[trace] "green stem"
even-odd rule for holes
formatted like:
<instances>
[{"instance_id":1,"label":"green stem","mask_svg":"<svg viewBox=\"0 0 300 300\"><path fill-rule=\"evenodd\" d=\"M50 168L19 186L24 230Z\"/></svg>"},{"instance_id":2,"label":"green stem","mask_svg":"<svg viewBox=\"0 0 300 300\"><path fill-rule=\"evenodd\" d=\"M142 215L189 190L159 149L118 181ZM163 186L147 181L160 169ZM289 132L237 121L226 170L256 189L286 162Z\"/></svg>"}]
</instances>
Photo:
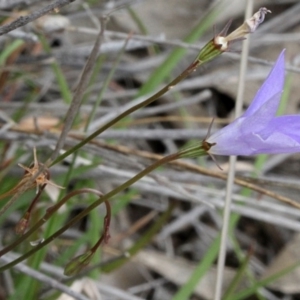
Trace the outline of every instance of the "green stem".
<instances>
[{"instance_id":1,"label":"green stem","mask_svg":"<svg viewBox=\"0 0 300 300\"><path fill-rule=\"evenodd\" d=\"M119 268L123 265L135 255L143 248L146 246L153 237L163 226L170 217L172 212L176 205L175 203L171 203L168 208L145 233L143 233L142 237L138 240L135 243L131 248L126 251L126 256L125 256L103 265L100 269L104 272L107 273L114 271L114 270Z\"/></svg>"},{"instance_id":2,"label":"green stem","mask_svg":"<svg viewBox=\"0 0 300 300\"><path fill-rule=\"evenodd\" d=\"M93 193L100 197L103 194L98 191L93 189L85 188L86 189L82 189L75 191L74 191L65 196L63 199L53 206L49 208L43 218L42 218L36 223L24 234L11 244L6 247L0 251L0 257L12 250L19 245L29 237L43 225L55 212L71 198L76 195L83 193Z\"/></svg>"},{"instance_id":3,"label":"green stem","mask_svg":"<svg viewBox=\"0 0 300 300\"><path fill-rule=\"evenodd\" d=\"M181 156L177 153L167 156L155 162L127 181L110 192L102 196L71 220L68 223L30 251L21 256L17 259L5 265L0 268L0 273L12 267L22 261L26 259L51 242L89 213L95 208L101 204L133 184L154 170L158 167L162 165L170 162L179 158ZM0 252L0 256L1 256L13 249L28 237L36 230L46 222L51 216L63 203L61 201L47 210L46 215L41 219L25 234L16 241L2 250ZM71 197L69 195L75 192L68 194L63 200L65 201ZM90 189L83 189L87 190L96 191Z\"/></svg>"},{"instance_id":4,"label":"green stem","mask_svg":"<svg viewBox=\"0 0 300 300\"><path fill-rule=\"evenodd\" d=\"M153 95L149 98L142 102L130 108L102 126L97 130L85 139L78 144L71 148L52 162L50 166L52 166L57 163L63 160L63 159L82 147L89 142L95 138L100 134L109 128L128 115L137 110L141 108L150 104L163 95L169 90L185 78L195 70L199 65L203 63L203 62L199 60L200 55L202 52L200 53L195 61L186 69L178 76L167 85Z\"/></svg>"}]
</instances>

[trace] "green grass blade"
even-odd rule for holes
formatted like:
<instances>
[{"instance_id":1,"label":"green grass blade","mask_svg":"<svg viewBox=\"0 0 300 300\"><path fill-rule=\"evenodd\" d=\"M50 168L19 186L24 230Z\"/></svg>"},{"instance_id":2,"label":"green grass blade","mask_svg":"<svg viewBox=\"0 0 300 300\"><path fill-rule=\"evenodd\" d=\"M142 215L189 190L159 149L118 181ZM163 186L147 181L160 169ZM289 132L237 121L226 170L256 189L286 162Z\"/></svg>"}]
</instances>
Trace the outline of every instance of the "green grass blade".
<instances>
[{"instance_id":1,"label":"green grass blade","mask_svg":"<svg viewBox=\"0 0 300 300\"><path fill-rule=\"evenodd\" d=\"M251 254L249 251L248 254L242 262L241 266L240 267L236 273L232 281L224 294L225 295L221 298L224 300L231 300L232 295L245 274L250 261L251 255Z\"/></svg>"},{"instance_id":2,"label":"green grass blade","mask_svg":"<svg viewBox=\"0 0 300 300\"><path fill-rule=\"evenodd\" d=\"M23 42L25 41L19 39L15 40L2 50L1 49L0 60L0 66L4 65L5 62L10 55L17 49L22 45L25 43Z\"/></svg>"},{"instance_id":3,"label":"green grass blade","mask_svg":"<svg viewBox=\"0 0 300 300\"><path fill-rule=\"evenodd\" d=\"M264 287L269 284L273 282L283 276L293 271L300 266L300 262L294 264L293 265L286 268L276 274L275 274L256 283L247 289L244 290L232 296L233 297L229 300L240 300L245 299L250 296L254 294L259 288Z\"/></svg>"}]
</instances>

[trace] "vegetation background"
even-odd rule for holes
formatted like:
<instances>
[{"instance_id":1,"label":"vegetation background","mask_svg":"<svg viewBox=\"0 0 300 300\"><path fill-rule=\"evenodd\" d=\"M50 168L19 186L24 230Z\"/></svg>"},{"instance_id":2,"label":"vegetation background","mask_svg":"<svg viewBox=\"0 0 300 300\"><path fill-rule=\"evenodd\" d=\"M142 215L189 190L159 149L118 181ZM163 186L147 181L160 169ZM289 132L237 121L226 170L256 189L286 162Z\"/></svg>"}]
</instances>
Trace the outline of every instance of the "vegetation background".
<instances>
[{"instance_id":1,"label":"vegetation background","mask_svg":"<svg viewBox=\"0 0 300 300\"><path fill-rule=\"evenodd\" d=\"M62 154L127 108L154 93L177 76L192 62L203 45L232 18L231 30L242 25L247 1L169 0L99 0L1 0L0 5L1 22L0 33L0 165L1 193L13 192L0 203L0 243L4 250L16 240L21 242L1 256L0 299L103 299L154 300L213 299L216 279L216 266L229 158L217 157L222 172L210 158L187 159L161 167L110 199L112 214L108 241L97 248L88 265L75 276L64 276L64 268L73 258L88 252L101 236L106 213L105 205L99 205L39 251L34 250L97 199L97 195L89 190L76 194L56 211L28 238L21 241L15 230L16 226L22 231L24 216L37 190L21 191L18 186L27 175L17 164L32 167L33 151L36 147L38 163L45 163L53 153ZM52 182L65 189L50 184L43 190L30 216L29 229L67 194L88 189L106 194L163 156L176 152L183 147L201 141L206 135L211 119L215 117L214 129L220 128L232 120L238 84L241 43L232 44L232 51L204 65L153 103L124 118L69 156L49 167ZM282 202L283 197L299 202L299 154L239 158L236 167L238 181L234 188L230 236L227 248L223 299L282 299L289 300L300 299L300 260L299 209ZM280 113L299 113L300 96L300 3L296 0L255 0L254 11L264 5L273 12L251 37L243 108L248 106L282 49L286 48L286 85ZM252 184L280 195L275 199L248 188ZM35 252L19 264L6 268L6 264L31 251ZM62 139L63 145L59 150L57 142L65 124L73 126ZM76 97L82 99L78 113L71 113ZM8 27L17 19L22 24L14 30ZM95 56L90 54L98 37L99 44ZM89 58L92 64L90 77L85 66ZM78 85L82 76L88 87L80 89ZM73 124L67 121L70 116L76 117ZM44 16L33 19L39 13Z\"/></svg>"}]
</instances>

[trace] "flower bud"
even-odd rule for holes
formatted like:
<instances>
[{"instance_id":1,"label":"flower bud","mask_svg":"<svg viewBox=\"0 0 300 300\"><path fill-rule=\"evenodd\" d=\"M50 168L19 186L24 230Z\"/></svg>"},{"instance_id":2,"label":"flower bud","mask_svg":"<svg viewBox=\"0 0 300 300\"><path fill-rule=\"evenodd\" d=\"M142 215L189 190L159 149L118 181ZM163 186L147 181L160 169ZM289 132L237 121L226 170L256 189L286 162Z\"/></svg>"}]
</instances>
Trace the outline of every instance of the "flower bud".
<instances>
[{"instance_id":1,"label":"flower bud","mask_svg":"<svg viewBox=\"0 0 300 300\"><path fill-rule=\"evenodd\" d=\"M89 264L93 256L94 252L93 252L90 250L85 253L74 258L67 264L64 270L64 275L68 276L72 276L77 274Z\"/></svg>"},{"instance_id":2,"label":"flower bud","mask_svg":"<svg viewBox=\"0 0 300 300\"><path fill-rule=\"evenodd\" d=\"M15 228L15 231L17 235L20 235L24 234L24 233L28 226L30 214L28 212L26 213L25 213L23 217L21 219L17 224Z\"/></svg>"},{"instance_id":3,"label":"flower bud","mask_svg":"<svg viewBox=\"0 0 300 300\"><path fill-rule=\"evenodd\" d=\"M217 46L219 46L221 51L225 51L228 50L228 47L230 43L244 39L247 34L252 33L256 30L259 25L264 21L265 16L267 13L271 13L271 11L263 7L250 18L246 20L243 24L231 33L226 37L220 34L214 38L214 41Z\"/></svg>"},{"instance_id":4,"label":"flower bud","mask_svg":"<svg viewBox=\"0 0 300 300\"><path fill-rule=\"evenodd\" d=\"M256 30L259 25L263 22L266 14L272 12L264 7L258 10L252 17L248 19L239 27L227 36L226 35L230 25L231 21L227 23L223 30L204 46L198 55L197 60L202 62L206 62L216 57L226 51L228 51L230 43L238 41L243 40L247 34L252 33Z\"/></svg>"}]
</instances>

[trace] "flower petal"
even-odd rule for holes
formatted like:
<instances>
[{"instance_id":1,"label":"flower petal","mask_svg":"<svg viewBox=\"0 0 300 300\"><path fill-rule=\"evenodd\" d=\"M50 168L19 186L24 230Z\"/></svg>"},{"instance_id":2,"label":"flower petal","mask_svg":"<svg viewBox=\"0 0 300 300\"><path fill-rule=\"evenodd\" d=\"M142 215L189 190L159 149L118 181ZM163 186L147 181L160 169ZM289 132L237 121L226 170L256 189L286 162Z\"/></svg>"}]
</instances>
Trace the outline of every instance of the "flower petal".
<instances>
[{"instance_id":1,"label":"flower petal","mask_svg":"<svg viewBox=\"0 0 300 300\"><path fill-rule=\"evenodd\" d=\"M247 156L259 154L293 153L300 152L300 115L293 115L276 117L275 115L280 101L284 80L284 50L280 55L275 65L263 85L257 93L255 98L249 108L243 115L227 126L215 133L206 140L212 145L208 153L219 155L242 155Z\"/></svg>"},{"instance_id":2,"label":"flower petal","mask_svg":"<svg viewBox=\"0 0 300 300\"><path fill-rule=\"evenodd\" d=\"M222 155L253 155L259 153L269 153L267 152L259 152L264 149L269 147L265 145L265 141L261 138L260 133L267 128L274 118L268 111L276 110L280 99L281 93L277 93L261 106L253 115L246 117L244 115L225 127L215 133L208 138L207 142L212 144L215 143L216 145L212 146L209 151L211 154Z\"/></svg>"},{"instance_id":3,"label":"flower petal","mask_svg":"<svg viewBox=\"0 0 300 300\"><path fill-rule=\"evenodd\" d=\"M243 115L245 118L253 114L267 101L276 94L281 93L283 89L284 83L284 58L285 50L283 50L279 56L276 62L268 76L261 87L256 94L252 102L249 107ZM276 113L277 109L277 106L275 111L273 110L269 112L273 117Z\"/></svg>"},{"instance_id":4,"label":"flower petal","mask_svg":"<svg viewBox=\"0 0 300 300\"><path fill-rule=\"evenodd\" d=\"M260 132L260 138L264 139L266 144L268 146L267 153L273 154L278 153L291 153L300 152L300 115L290 115L288 116L283 116L274 118L268 125L265 129Z\"/></svg>"},{"instance_id":5,"label":"flower petal","mask_svg":"<svg viewBox=\"0 0 300 300\"><path fill-rule=\"evenodd\" d=\"M261 130L255 131L249 130L245 130L244 126L248 126L248 120L245 118L238 119L233 123L225 127L216 134L216 139L213 139L217 144L211 147L210 152L211 154L222 155L241 155L248 156L260 154L268 154L291 153L300 152L300 115L292 115L290 116L283 116L274 118ZM241 124L228 129L227 127L232 125L239 120L243 120ZM219 133L223 131L221 135Z\"/></svg>"},{"instance_id":6,"label":"flower petal","mask_svg":"<svg viewBox=\"0 0 300 300\"><path fill-rule=\"evenodd\" d=\"M260 131L267 127L268 123L272 121L274 119L274 115L269 112L275 111L276 113L281 97L281 92L280 92L276 94L275 94L270 98L257 110L251 115L247 117L243 116L241 116L247 120L243 123L244 125L242 129L241 127L242 133L242 135L245 135L251 133L249 132L253 132L255 133Z\"/></svg>"}]
</instances>

